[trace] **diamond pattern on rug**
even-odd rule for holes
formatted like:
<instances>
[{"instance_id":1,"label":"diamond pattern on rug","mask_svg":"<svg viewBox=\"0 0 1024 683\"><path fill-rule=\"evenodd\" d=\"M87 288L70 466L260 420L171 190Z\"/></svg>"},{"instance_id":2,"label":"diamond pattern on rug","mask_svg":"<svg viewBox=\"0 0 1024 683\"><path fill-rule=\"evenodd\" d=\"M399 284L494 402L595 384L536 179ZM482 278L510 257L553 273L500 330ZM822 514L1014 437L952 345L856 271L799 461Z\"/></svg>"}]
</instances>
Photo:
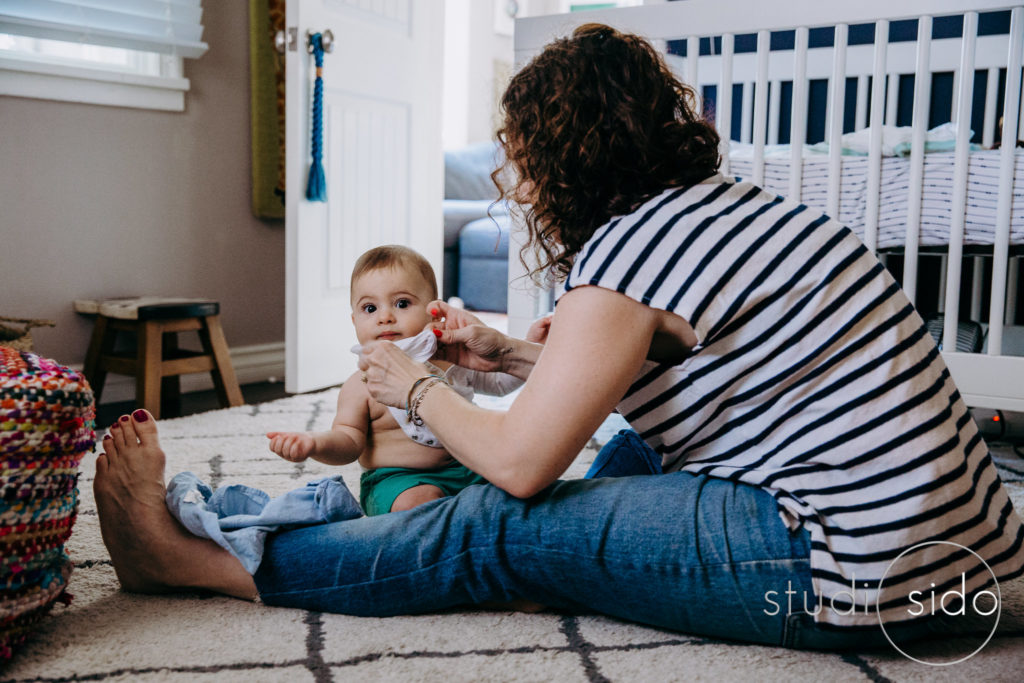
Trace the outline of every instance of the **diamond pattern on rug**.
<instances>
[{"instance_id":1,"label":"diamond pattern on rug","mask_svg":"<svg viewBox=\"0 0 1024 683\"><path fill-rule=\"evenodd\" d=\"M495 681L770 680L789 681L803 676L840 681L925 680L936 670L911 662L894 653L814 653L738 644L659 630L604 617L469 610L379 619L271 608L240 600L198 593L143 597L122 592L101 539L92 491L96 457L86 457L80 478L81 504L78 522L67 546L75 565L68 589L76 598L69 607L58 607L2 674L7 681L238 681L242 682L375 680L380 681ZM168 476L190 469L214 486L240 481L277 495L338 469L313 462L291 464L268 452L266 431L327 429L334 414L336 389L161 422L161 442L168 455ZM980 654L949 672L958 679L1017 680L1024 651L1024 581L1003 584L1003 614L999 633ZM1010 449L995 449L993 456L1019 510L1024 508L1024 461ZM567 478L583 476L600 445L625 424L617 415L610 418L565 474ZM354 464L341 468L347 486L358 492L359 466ZM500 408L508 400L479 397L482 406Z\"/></svg>"}]
</instances>

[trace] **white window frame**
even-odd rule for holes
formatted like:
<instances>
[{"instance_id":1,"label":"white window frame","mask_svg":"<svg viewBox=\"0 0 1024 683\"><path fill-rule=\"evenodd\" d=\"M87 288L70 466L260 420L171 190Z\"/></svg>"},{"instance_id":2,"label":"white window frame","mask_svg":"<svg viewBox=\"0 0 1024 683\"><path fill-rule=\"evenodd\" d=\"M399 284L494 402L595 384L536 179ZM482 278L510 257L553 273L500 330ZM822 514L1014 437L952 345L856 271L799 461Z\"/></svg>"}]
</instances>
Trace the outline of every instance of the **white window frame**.
<instances>
[{"instance_id":1,"label":"white window frame","mask_svg":"<svg viewBox=\"0 0 1024 683\"><path fill-rule=\"evenodd\" d=\"M190 86L190 81L183 76L183 57L161 56L161 75L154 76L131 73L111 68L104 68L101 64L84 60L63 59L5 50L0 52L0 95L6 95L29 98L168 111L184 111L185 105L184 97Z\"/></svg>"},{"instance_id":2,"label":"white window frame","mask_svg":"<svg viewBox=\"0 0 1024 683\"><path fill-rule=\"evenodd\" d=\"M0 0L0 95L183 112L190 83L184 76L184 58L200 58L209 48L202 40L202 0Z\"/></svg>"}]
</instances>

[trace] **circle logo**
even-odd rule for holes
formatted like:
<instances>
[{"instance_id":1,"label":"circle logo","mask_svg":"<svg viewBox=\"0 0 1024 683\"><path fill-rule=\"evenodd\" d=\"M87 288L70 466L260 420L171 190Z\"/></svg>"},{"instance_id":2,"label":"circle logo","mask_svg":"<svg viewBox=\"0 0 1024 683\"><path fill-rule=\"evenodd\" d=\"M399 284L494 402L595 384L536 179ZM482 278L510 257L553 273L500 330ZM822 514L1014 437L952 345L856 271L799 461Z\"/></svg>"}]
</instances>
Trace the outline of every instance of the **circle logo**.
<instances>
[{"instance_id":1,"label":"circle logo","mask_svg":"<svg viewBox=\"0 0 1024 683\"><path fill-rule=\"evenodd\" d=\"M875 602L876 612L883 633L888 641L898 652L912 661L931 666L947 666L963 662L981 651L993 637L997 628L1001 612L1001 594L998 582L994 573L986 561L971 549L952 541L926 541L908 548L899 554L888 566L879 583ZM935 617L940 612L946 616L953 616L965 614L967 604L971 605L976 613L986 617L995 615L990 631L981 644L966 655L950 661L929 661L914 656L898 645L895 638L886 630L886 626L882 619L880 607L884 582L899 561L913 552L937 545L952 546L974 555L984 566L992 578L996 593L986 590L975 592L971 601L966 598L966 574L961 575L963 591L951 590L947 591L940 596L936 608L935 584L931 583L930 616ZM911 591L908 597L908 602L912 602L920 611L907 610L914 616L929 614L927 603L918 600L913 596L921 597L924 591ZM947 610L946 599L950 594L958 596L962 601L959 608L960 612L951 612ZM995 607L987 611L978 604L978 599L986 594L995 598Z\"/></svg>"}]
</instances>

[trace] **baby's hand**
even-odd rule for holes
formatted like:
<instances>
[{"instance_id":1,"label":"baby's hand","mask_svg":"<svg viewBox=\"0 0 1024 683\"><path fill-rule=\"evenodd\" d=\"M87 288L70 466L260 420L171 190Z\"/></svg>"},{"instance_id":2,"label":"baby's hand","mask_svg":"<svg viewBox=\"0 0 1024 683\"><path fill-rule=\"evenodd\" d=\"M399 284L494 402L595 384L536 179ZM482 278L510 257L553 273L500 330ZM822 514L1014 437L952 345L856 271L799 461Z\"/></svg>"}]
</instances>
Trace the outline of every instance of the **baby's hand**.
<instances>
[{"instance_id":1,"label":"baby's hand","mask_svg":"<svg viewBox=\"0 0 1024 683\"><path fill-rule=\"evenodd\" d=\"M553 314L549 314L534 321L530 326L525 337L526 341L542 344L546 342L550 327Z\"/></svg>"},{"instance_id":2,"label":"baby's hand","mask_svg":"<svg viewBox=\"0 0 1024 683\"><path fill-rule=\"evenodd\" d=\"M270 432L266 435L270 440L270 450L286 460L293 462L302 462L309 458L315 450L315 442L311 434L305 433L275 432Z\"/></svg>"}]
</instances>

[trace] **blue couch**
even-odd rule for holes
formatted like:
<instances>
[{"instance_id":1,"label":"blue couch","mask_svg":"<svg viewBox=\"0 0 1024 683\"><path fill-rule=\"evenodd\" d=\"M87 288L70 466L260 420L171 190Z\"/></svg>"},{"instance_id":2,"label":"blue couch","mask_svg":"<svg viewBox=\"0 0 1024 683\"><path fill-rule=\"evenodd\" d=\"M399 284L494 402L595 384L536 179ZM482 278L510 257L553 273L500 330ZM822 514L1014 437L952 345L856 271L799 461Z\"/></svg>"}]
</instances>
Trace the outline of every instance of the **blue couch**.
<instances>
[{"instance_id":1,"label":"blue couch","mask_svg":"<svg viewBox=\"0 0 1024 683\"><path fill-rule=\"evenodd\" d=\"M507 312L508 260L510 218L505 203L495 203L497 191L490 177L500 160L500 149L494 142L484 142L445 153L445 185L444 218L445 253L443 295L445 299L458 295L469 310Z\"/></svg>"}]
</instances>

